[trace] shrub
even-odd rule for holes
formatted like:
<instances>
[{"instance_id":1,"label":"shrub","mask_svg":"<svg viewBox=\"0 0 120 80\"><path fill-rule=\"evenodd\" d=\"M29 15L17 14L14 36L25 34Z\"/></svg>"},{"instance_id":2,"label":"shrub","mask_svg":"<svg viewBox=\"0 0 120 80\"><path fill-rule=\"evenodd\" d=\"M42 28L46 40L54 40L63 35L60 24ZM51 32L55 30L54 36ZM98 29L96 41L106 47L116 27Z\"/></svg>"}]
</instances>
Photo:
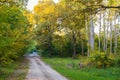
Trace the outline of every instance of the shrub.
<instances>
[{"instance_id":1,"label":"shrub","mask_svg":"<svg viewBox=\"0 0 120 80\"><path fill-rule=\"evenodd\" d=\"M81 59L81 55L80 54L76 54L76 58L75 56L76 59Z\"/></svg>"},{"instance_id":2,"label":"shrub","mask_svg":"<svg viewBox=\"0 0 120 80\"><path fill-rule=\"evenodd\" d=\"M120 66L120 57L116 58L115 57L115 62L116 66Z\"/></svg>"},{"instance_id":3,"label":"shrub","mask_svg":"<svg viewBox=\"0 0 120 80\"><path fill-rule=\"evenodd\" d=\"M95 52L89 59L89 63L90 63L94 64L92 65L98 68L104 68L109 67L114 65L114 57L113 59L112 55L109 55L102 52Z\"/></svg>"},{"instance_id":4,"label":"shrub","mask_svg":"<svg viewBox=\"0 0 120 80\"><path fill-rule=\"evenodd\" d=\"M6 67L6 66L11 64L13 61L12 59L4 57L0 58L1 63L1 67Z\"/></svg>"}]
</instances>

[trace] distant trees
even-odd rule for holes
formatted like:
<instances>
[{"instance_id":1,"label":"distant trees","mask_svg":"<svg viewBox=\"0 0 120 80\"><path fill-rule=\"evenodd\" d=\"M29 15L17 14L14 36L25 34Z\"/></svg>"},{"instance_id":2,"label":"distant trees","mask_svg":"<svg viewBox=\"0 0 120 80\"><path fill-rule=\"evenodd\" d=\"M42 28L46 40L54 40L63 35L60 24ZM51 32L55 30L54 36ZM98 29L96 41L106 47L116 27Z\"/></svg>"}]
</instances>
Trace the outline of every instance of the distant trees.
<instances>
[{"instance_id":1,"label":"distant trees","mask_svg":"<svg viewBox=\"0 0 120 80\"><path fill-rule=\"evenodd\" d=\"M57 22L56 24L57 20L56 22L57 18L57 14L58 15L55 7L57 6L53 3L53 1L51 0L49 1L40 1L38 5L37 6L36 5L34 9L36 21L36 27L37 25L36 29L36 33L35 31L36 35L37 43L38 43L40 47L41 44L41 47L40 48L45 50L46 52L47 50L50 57L53 52L53 43L52 45L53 39L53 34L55 31L57 27Z\"/></svg>"},{"instance_id":2,"label":"distant trees","mask_svg":"<svg viewBox=\"0 0 120 80\"><path fill-rule=\"evenodd\" d=\"M99 0L96 1L92 0L72 0L74 1L68 0L60 0L60 2L59 3L55 3L52 0L48 1L42 1L36 6L34 10L36 18L37 23L36 32L38 47L44 51L46 50L50 51L47 53L53 53L50 55L54 55L67 56L71 56L74 58L79 54L90 56L96 51L108 53L117 53L119 46L118 48L119 42L119 9L118 4L116 0L107 1ZM97 27L98 31L96 34L94 29ZM50 46L51 44L51 47L47 47ZM43 46L44 44L44 48Z\"/></svg>"}]
</instances>

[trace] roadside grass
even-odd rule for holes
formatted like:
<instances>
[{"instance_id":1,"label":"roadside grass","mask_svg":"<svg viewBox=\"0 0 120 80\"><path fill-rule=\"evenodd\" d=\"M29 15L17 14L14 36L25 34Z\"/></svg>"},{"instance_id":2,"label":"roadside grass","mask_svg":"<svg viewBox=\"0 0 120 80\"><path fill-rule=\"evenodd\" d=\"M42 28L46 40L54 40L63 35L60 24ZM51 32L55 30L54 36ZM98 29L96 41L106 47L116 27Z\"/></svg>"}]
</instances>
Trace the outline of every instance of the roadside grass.
<instances>
[{"instance_id":1,"label":"roadside grass","mask_svg":"<svg viewBox=\"0 0 120 80\"><path fill-rule=\"evenodd\" d=\"M6 67L0 68L2 72L0 75L0 80L25 80L26 75L27 75L29 64L28 59L24 58L23 58L19 60L18 60L10 65Z\"/></svg>"},{"instance_id":2,"label":"roadside grass","mask_svg":"<svg viewBox=\"0 0 120 80\"><path fill-rule=\"evenodd\" d=\"M112 67L104 69L90 68L89 67L80 69L78 64L82 61L86 60L86 58L80 59L64 58L43 58L42 60L48 64L58 72L65 76L70 80L120 80L120 68L118 67ZM68 68L68 64L74 64L74 67L70 68L69 66Z\"/></svg>"}]
</instances>

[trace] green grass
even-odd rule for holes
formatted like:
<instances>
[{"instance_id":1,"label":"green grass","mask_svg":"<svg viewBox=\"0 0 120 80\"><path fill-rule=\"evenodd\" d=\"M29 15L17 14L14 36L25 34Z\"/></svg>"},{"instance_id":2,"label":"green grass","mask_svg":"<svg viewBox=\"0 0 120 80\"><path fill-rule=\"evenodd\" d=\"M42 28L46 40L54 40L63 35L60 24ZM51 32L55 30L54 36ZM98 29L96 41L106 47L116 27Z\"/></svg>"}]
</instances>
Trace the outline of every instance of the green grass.
<instances>
[{"instance_id":1,"label":"green grass","mask_svg":"<svg viewBox=\"0 0 120 80\"><path fill-rule=\"evenodd\" d=\"M74 60L70 58L43 58L43 61L47 63L53 68L57 71L71 80L120 80L120 68L116 67L114 67L103 69L90 68L86 68L80 69L78 65L81 61L81 60L83 61L87 59L85 58L80 60L76 59ZM76 66L72 68L68 68L67 64L68 65L69 64L73 64Z\"/></svg>"},{"instance_id":2,"label":"green grass","mask_svg":"<svg viewBox=\"0 0 120 80\"><path fill-rule=\"evenodd\" d=\"M24 58L23 58L19 60L6 67L4 67L0 68L0 71L2 71L0 74L0 80L25 80L26 74L27 76L28 68L28 60Z\"/></svg>"}]
</instances>

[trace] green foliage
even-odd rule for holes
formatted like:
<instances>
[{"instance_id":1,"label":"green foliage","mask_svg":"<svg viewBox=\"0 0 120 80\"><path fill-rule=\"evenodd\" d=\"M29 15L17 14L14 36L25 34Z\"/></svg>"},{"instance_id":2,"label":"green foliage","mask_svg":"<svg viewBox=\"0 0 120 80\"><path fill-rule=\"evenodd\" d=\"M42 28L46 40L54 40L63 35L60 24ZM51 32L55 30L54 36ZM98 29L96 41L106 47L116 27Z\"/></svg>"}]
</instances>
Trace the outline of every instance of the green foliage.
<instances>
[{"instance_id":1,"label":"green foliage","mask_svg":"<svg viewBox=\"0 0 120 80\"><path fill-rule=\"evenodd\" d=\"M112 67L103 69L102 67L102 69L92 68L85 68L81 69L78 67L68 68L67 64L68 66L68 64L72 64L76 66L78 66L79 63L85 61L86 61L87 58L85 57L81 57L81 59L64 58L43 58L43 62L44 61L47 63L53 68L60 73L65 76L70 80L81 80L79 79L84 80L119 80L120 78L119 79L120 73L120 68L118 67Z\"/></svg>"},{"instance_id":2,"label":"green foliage","mask_svg":"<svg viewBox=\"0 0 120 80\"><path fill-rule=\"evenodd\" d=\"M76 59L81 59L81 55L79 54L77 54L76 57Z\"/></svg>"},{"instance_id":3,"label":"green foliage","mask_svg":"<svg viewBox=\"0 0 120 80\"><path fill-rule=\"evenodd\" d=\"M72 57L73 49L73 44L71 42L67 42L65 46L63 47L63 51L61 56L64 55L62 56Z\"/></svg>"},{"instance_id":4,"label":"green foliage","mask_svg":"<svg viewBox=\"0 0 120 80\"><path fill-rule=\"evenodd\" d=\"M115 59L115 64L116 66L120 66L120 57L117 56Z\"/></svg>"},{"instance_id":5,"label":"green foliage","mask_svg":"<svg viewBox=\"0 0 120 80\"><path fill-rule=\"evenodd\" d=\"M88 63L90 63L96 67L99 68L104 68L112 66L116 63L114 63L114 57L113 59L112 55L105 54L104 52L96 52L98 51L94 52L93 54L89 59Z\"/></svg>"},{"instance_id":6,"label":"green foliage","mask_svg":"<svg viewBox=\"0 0 120 80\"><path fill-rule=\"evenodd\" d=\"M115 34L116 36L119 32L120 31L117 32L115 31L115 26L116 28L119 28L114 25L114 27L111 32L110 31L109 29L112 24L112 22L116 21L117 24L115 25L118 25L118 23L114 18L116 17L117 20L117 14L120 12L118 11L120 10L112 8L114 9L109 8L108 11L103 9L103 7L113 5L112 7L119 4L116 0L106 1L100 0L94 1L96 0L60 0L60 2L56 4L50 0L51 1L44 1L35 6L34 11L34 13L36 21L35 36L37 43L37 49L42 51L41 54L43 56L53 56L72 57L74 52L76 57L77 53L79 55L85 55L93 54L92 51L90 44L93 43L94 47L94 50L98 50L98 49L102 52L108 53L107 54L101 54L103 53L97 54L100 52L95 52L95 55L92 56L91 61L93 61L95 66L98 67L107 67L112 65L114 61L111 58L110 59L108 54L111 52L111 53L115 53L115 49L118 54L119 54L120 50L120 40L119 34L117 37L117 40L114 40ZM100 25L99 20L100 20L98 16L100 13L102 16L103 25L102 23L101 26L101 31L99 35L95 33L95 37L91 36L93 35L90 33L95 31L91 31L90 24L91 19L93 18L93 22L95 26L98 25L99 25L98 29L99 28L100 29ZM110 35L108 33L113 33L112 34L112 39L110 39ZM115 44L117 44L117 49L115 48ZM110 23L110 25L107 25L107 23ZM100 49L97 47L100 45ZM92 39L94 38L95 42ZM87 54L87 50L89 53ZM105 30L105 31L102 30L106 29ZM112 49L110 47L111 45ZM104 5L106 6L101 6ZM109 19L110 17L110 21ZM100 44L99 43L100 40Z\"/></svg>"},{"instance_id":7,"label":"green foliage","mask_svg":"<svg viewBox=\"0 0 120 80\"><path fill-rule=\"evenodd\" d=\"M78 2L76 3L73 2L75 1L68 1L64 0L66 1L60 1L60 3L55 5L54 4L54 3L47 1L42 2L44 3L39 3L39 4L35 6L34 10L37 24L35 25L37 25L35 33L36 33L36 37L37 45L40 47L38 48L43 50L43 52L42 54L55 56L56 55L64 57L69 57L73 56L73 53L76 49L76 52L80 54L81 52L81 43L82 39L79 38L81 33L82 33L81 28L82 30L85 26L85 21L84 23L85 17L86 16L82 15L81 8L82 6L82 10L84 8L82 4ZM78 46L76 47L78 48L74 49L75 47L74 45ZM84 46L84 51L86 51L85 48ZM84 39L83 39L83 40L87 41ZM74 35L74 40L73 38ZM60 18L60 22L59 20ZM80 4L82 5L79 5ZM59 22L61 23L58 23ZM56 34L57 33L59 34ZM84 45L84 42L83 43ZM86 47L86 44L85 45Z\"/></svg>"},{"instance_id":8,"label":"green foliage","mask_svg":"<svg viewBox=\"0 0 120 80\"><path fill-rule=\"evenodd\" d=\"M30 40L33 38L29 36L31 35L29 29L30 28L32 27L27 25L29 25L29 23L26 16L22 13L26 10L24 9L19 5L15 4L12 4L8 2L6 3L0 3L0 65L1 65L0 67L7 66L25 54L30 43Z\"/></svg>"},{"instance_id":9,"label":"green foliage","mask_svg":"<svg viewBox=\"0 0 120 80\"><path fill-rule=\"evenodd\" d=\"M12 60L8 57L9 58L5 57L3 57L0 59L1 63L1 66L5 66L4 67L11 64L13 61L14 60Z\"/></svg>"},{"instance_id":10,"label":"green foliage","mask_svg":"<svg viewBox=\"0 0 120 80\"><path fill-rule=\"evenodd\" d=\"M29 45L27 49L28 54L29 53L33 52L36 48L36 42L33 40L32 39L29 43Z\"/></svg>"},{"instance_id":11,"label":"green foliage","mask_svg":"<svg viewBox=\"0 0 120 80\"><path fill-rule=\"evenodd\" d=\"M26 75L28 71L27 70L28 70L28 66L30 65L28 64L28 60L24 58L22 58L18 60L16 62L14 62L9 65L7 65L7 67L0 67L0 80L24 80L26 78ZM20 71L22 69L22 71L19 74L18 71ZM24 70L24 71L23 71Z\"/></svg>"},{"instance_id":12,"label":"green foliage","mask_svg":"<svg viewBox=\"0 0 120 80\"><path fill-rule=\"evenodd\" d=\"M54 47L52 43L53 41L53 35L56 28L56 25L57 21L56 23L57 16L57 12L55 7L57 6L51 1L44 1L43 3L39 3L39 4L35 6L34 10L35 12L35 16L37 24L37 26L35 31L37 44L37 49L42 49L43 53L42 51L41 55L46 56L46 55L50 56L54 54L55 50L54 52Z\"/></svg>"}]
</instances>

